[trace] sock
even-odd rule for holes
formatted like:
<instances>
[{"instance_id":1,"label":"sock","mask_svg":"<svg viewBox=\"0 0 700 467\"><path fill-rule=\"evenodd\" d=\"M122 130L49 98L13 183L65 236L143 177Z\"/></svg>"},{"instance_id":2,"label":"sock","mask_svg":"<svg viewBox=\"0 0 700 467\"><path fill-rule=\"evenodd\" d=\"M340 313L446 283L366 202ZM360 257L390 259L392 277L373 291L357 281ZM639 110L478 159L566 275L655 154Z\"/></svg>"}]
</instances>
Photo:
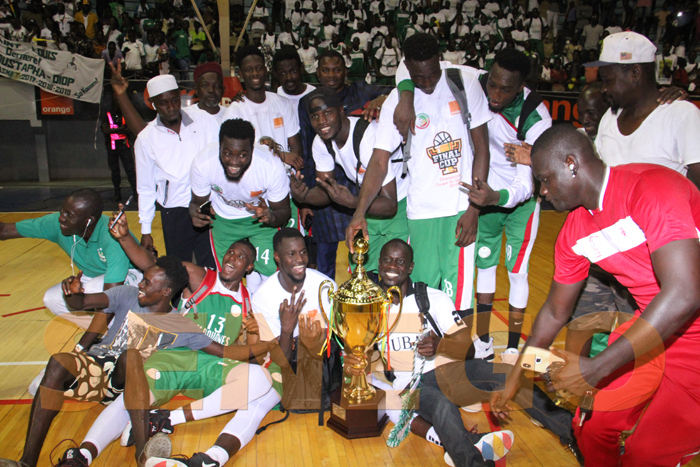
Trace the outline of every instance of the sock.
<instances>
[{"instance_id":1,"label":"sock","mask_svg":"<svg viewBox=\"0 0 700 467\"><path fill-rule=\"evenodd\" d=\"M442 444L440 439L434 428L435 427L430 427L426 435L426 440L435 444L438 446L442 447Z\"/></svg>"},{"instance_id":2,"label":"sock","mask_svg":"<svg viewBox=\"0 0 700 467\"><path fill-rule=\"evenodd\" d=\"M509 332L508 335L508 340L507 347L509 348L513 348L518 349L518 346L520 338L520 332Z\"/></svg>"},{"instance_id":3,"label":"sock","mask_svg":"<svg viewBox=\"0 0 700 467\"><path fill-rule=\"evenodd\" d=\"M494 304L477 304L476 313L477 311L477 333L479 326L479 319L483 320L486 319L490 320L490 316L488 317L482 315L480 318L479 314L487 312L491 313ZM482 342L489 343L490 337L488 331L484 334L479 336Z\"/></svg>"},{"instance_id":4,"label":"sock","mask_svg":"<svg viewBox=\"0 0 700 467\"><path fill-rule=\"evenodd\" d=\"M221 467L223 467L227 463L229 459L229 455L227 451L221 447L215 445L208 449L205 453L212 459L218 462Z\"/></svg>"},{"instance_id":5,"label":"sock","mask_svg":"<svg viewBox=\"0 0 700 467\"><path fill-rule=\"evenodd\" d=\"M80 448L80 452L87 460L88 467L90 465L93 459L92 460L92 456L89 450Z\"/></svg>"},{"instance_id":6,"label":"sock","mask_svg":"<svg viewBox=\"0 0 700 467\"><path fill-rule=\"evenodd\" d=\"M124 403L123 393L113 402L104 409L97 418L88 432L83 442L93 444L97 450L98 455L113 441L119 438L130 419L129 414L126 409Z\"/></svg>"},{"instance_id":7,"label":"sock","mask_svg":"<svg viewBox=\"0 0 700 467\"><path fill-rule=\"evenodd\" d=\"M169 417L172 425L175 426L186 422L187 421L185 417L184 412L182 408L177 409L171 412Z\"/></svg>"}]
</instances>

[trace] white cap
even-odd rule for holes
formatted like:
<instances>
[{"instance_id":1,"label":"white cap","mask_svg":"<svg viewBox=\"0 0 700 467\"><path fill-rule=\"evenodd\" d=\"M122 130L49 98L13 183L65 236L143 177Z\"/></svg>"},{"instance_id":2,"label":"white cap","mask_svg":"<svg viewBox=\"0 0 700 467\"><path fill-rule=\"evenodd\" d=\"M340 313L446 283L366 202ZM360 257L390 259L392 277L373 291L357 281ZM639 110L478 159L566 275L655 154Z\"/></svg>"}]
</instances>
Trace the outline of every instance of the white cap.
<instances>
[{"instance_id":1,"label":"white cap","mask_svg":"<svg viewBox=\"0 0 700 467\"><path fill-rule=\"evenodd\" d=\"M602 46L602 50L598 61L586 63L584 66L606 66L614 64L626 64L649 63L655 62L656 46L646 37L640 34L628 31L608 35L604 40Z\"/></svg>"},{"instance_id":2,"label":"white cap","mask_svg":"<svg viewBox=\"0 0 700 467\"><path fill-rule=\"evenodd\" d=\"M176 79L173 75L167 74L159 75L155 77L150 79L147 84L148 95L152 98L163 93L173 90L179 89Z\"/></svg>"}]
</instances>

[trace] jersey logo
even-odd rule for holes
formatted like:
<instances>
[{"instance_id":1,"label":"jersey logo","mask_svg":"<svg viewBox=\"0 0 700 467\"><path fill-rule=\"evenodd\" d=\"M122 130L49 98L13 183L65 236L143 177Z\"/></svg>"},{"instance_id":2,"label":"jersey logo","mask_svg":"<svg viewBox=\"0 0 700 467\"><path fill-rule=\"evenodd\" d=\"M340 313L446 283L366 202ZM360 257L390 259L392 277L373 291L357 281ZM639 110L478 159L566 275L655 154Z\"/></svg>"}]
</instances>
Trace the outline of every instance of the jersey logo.
<instances>
[{"instance_id":1,"label":"jersey logo","mask_svg":"<svg viewBox=\"0 0 700 467\"><path fill-rule=\"evenodd\" d=\"M453 141L450 134L446 132L438 132L434 139L434 146L426 148L427 154L432 160L434 164L438 164L444 176L458 171L457 165L461 156L461 148L462 144L461 139Z\"/></svg>"},{"instance_id":2,"label":"jersey logo","mask_svg":"<svg viewBox=\"0 0 700 467\"><path fill-rule=\"evenodd\" d=\"M103 252L102 248L98 248L97 251L97 253L99 257L102 262L106 262L106 257Z\"/></svg>"},{"instance_id":3,"label":"jersey logo","mask_svg":"<svg viewBox=\"0 0 700 467\"><path fill-rule=\"evenodd\" d=\"M232 316L237 318L238 317L241 315L242 311L241 305L235 304L231 306L231 312Z\"/></svg>"},{"instance_id":4,"label":"jersey logo","mask_svg":"<svg viewBox=\"0 0 700 467\"><path fill-rule=\"evenodd\" d=\"M261 196L264 192L266 190L260 190L258 191L252 191L250 192L250 196L254 198L257 197Z\"/></svg>"},{"instance_id":5,"label":"jersey logo","mask_svg":"<svg viewBox=\"0 0 700 467\"><path fill-rule=\"evenodd\" d=\"M273 118L274 128L280 128L284 126L284 122L282 117Z\"/></svg>"},{"instance_id":6,"label":"jersey logo","mask_svg":"<svg viewBox=\"0 0 700 467\"><path fill-rule=\"evenodd\" d=\"M428 115L423 113L416 115L416 119L415 124L418 129L424 129L428 127L430 123L430 119Z\"/></svg>"},{"instance_id":7,"label":"jersey logo","mask_svg":"<svg viewBox=\"0 0 700 467\"><path fill-rule=\"evenodd\" d=\"M223 189L217 185L211 185L212 190L221 195L223 193Z\"/></svg>"},{"instance_id":8,"label":"jersey logo","mask_svg":"<svg viewBox=\"0 0 700 467\"><path fill-rule=\"evenodd\" d=\"M459 115L461 111L460 107L457 101L450 101L449 103L449 107L451 115Z\"/></svg>"}]
</instances>

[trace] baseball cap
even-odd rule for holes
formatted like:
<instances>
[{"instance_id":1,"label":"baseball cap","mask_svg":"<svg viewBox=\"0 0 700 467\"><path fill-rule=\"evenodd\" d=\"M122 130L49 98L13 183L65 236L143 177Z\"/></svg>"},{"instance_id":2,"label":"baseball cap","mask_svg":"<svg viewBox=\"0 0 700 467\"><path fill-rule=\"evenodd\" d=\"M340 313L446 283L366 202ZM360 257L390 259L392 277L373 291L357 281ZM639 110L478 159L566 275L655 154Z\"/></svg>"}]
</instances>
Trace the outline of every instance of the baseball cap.
<instances>
[{"instance_id":1,"label":"baseball cap","mask_svg":"<svg viewBox=\"0 0 700 467\"><path fill-rule=\"evenodd\" d=\"M324 108L343 107L343 102L337 92L328 87L322 86L315 89L305 97L306 101L306 109L309 114L313 113ZM311 106L311 102L316 99L321 99L326 106L317 106L313 108Z\"/></svg>"},{"instance_id":2,"label":"baseball cap","mask_svg":"<svg viewBox=\"0 0 700 467\"><path fill-rule=\"evenodd\" d=\"M646 37L640 34L629 31L624 31L607 36L603 41L601 53L598 61L585 63L584 66L589 67L599 67L617 64L653 63L655 60L656 46Z\"/></svg>"},{"instance_id":3,"label":"baseball cap","mask_svg":"<svg viewBox=\"0 0 700 467\"><path fill-rule=\"evenodd\" d=\"M148 95L152 98L163 93L173 90L179 89L176 79L173 75L167 74L163 75L160 75L150 79L147 83L147 87Z\"/></svg>"}]
</instances>

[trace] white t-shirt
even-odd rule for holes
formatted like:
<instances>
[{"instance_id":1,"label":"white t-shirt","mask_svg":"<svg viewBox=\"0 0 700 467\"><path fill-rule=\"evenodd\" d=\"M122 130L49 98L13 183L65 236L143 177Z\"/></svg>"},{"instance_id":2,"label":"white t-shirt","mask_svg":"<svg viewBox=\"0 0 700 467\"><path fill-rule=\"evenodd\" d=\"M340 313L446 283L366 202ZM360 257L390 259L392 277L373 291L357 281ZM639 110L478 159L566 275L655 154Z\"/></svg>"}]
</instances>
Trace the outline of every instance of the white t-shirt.
<instances>
[{"instance_id":1,"label":"white t-shirt","mask_svg":"<svg viewBox=\"0 0 700 467\"><path fill-rule=\"evenodd\" d=\"M277 41L277 48L281 48L282 45L286 45L295 46L294 41L299 41L299 37L297 33L294 32L288 33L286 31L279 34Z\"/></svg>"},{"instance_id":2,"label":"white t-shirt","mask_svg":"<svg viewBox=\"0 0 700 467\"><path fill-rule=\"evenodd\" d=\"M454 65L463 65L465 61L466 56L466 52L458 50L452 51L446 50L448 51L443 52L443 60L448 61Z\"/></svg>"},{"instance_id":3,"label":"white t-shirt","mask_svg":"<svg viewBox=\"0 0 700 467\"><path fill-rule=\"evenodd\" d=\"M227 107L220 104L219 107L219 111L215 114L210 114L205 110L201 109L197 104L187 107L189 113L195 112L199 113L199 112L208 114L215 118L219 125L223 124L225 114L227 110Z\"/></svg>"},{"instance_id":4,"label":"white t-shirt","mask_svg":"<svg viewBox=\"0 0 700 467\"><path fill-rule=\"evenodd\" d=\"M375 57L376 59L380 60L380 73L385 76L395 76L396 72L401 56L396 48L390 48L382 47L377 50Z\"/></svg>"},{"instance_id":5,"label":"white t-shirt","mask_svg":"<svg viewBox=\"0 0 700 467\"><path fill-rule=\"evenodd\" d=\"M366 32L356 32L351 35L351 42L356 37L358 37L360 42L360 48L365 50L366 52L368 49L368 44L371 38L372 37L370 33L365 31Z\"/></svg>"},{"instance_id":6,"label":"white t-shirt","mask_svg":"<svg viewBox=\"0 0 700 467\"><path fill-rule=\"evenodd\" d=\"M349 180L356 181L361 185L374 148L378 124L375 120L368 125L360 144L360 168L358 173L357 166L357 157L354 151L353 142L355 127L360 117L349 116L350 126L347 140L342 148L338 148L337 143L332 141L335 157L329 153L326 145L318 135L314 138L312 149L316 170L320 172L333 172L336 163L342 167ZM403 164L390 161L387 175L381 186L384 186L396 178L397 190L397 201L401 201L407 196L408 186L408 180L401 178ZM391 160L401 160L403 155L401 149L392 155Z\"/></svg>"},{"instance_id":7,"label":"white t-shirt","mask_svg":"<svg viewBox=\"0 0 700 467\"><path fill-rule=\"evenodd\" d=\"M529 39L529 35L526 30L521 31L515 30L511 32L511 36L514 42L521 42L528 41Z\"/></svg>"},{"instance_id":8,"label":"white t-shirt","mask_svg":"<svg viewBox=\"0 0 700 467\"><path fill-rule=\"evenodd\" d=\"M672 72L676 70L677 66L677 56L673 54L664 57L660 54L655 55L655 62L656 80L658 84L665 85L670 85L672 81L672 75L665 77L665 70L670 69Z\"/></svg>"},{"instance_id":9,"label":"white t-shirt","mask_svg":"<svg viewBox=\"0 0 700 467\"><path fill-rule=\"evenodd\" d=\"M291 19L292 25L295 30L299 29L301 23L305 16L303 12L292 11L291 15Z\"/></svg>"},{"instance_id":10,"label":"white t-shirt","mask_svg":"<svg viewBox=\"0 0 700 467\"><path fill-rule=\"evenodd\" d=\"M547 25L547 21L543 18L540 17L536 18L531 18L527 20L523 23L524 29L529 32L530 38L536 40L541 40L542 36L542 31Z\"/></svg>"},{"instance_id":11,"label":"white t-shirt","mask_svg":"<svg viewBox=\"0 0 700 467\"><path fill-rule=\"evenodd\" d=\"M290 95L285 92L281 85L277 89L277 94L289 100L293 107L293 110L298 119L298 108L300 99L314 90L316 87L310 84L306 84L306 89L301 94L297 95Z\"/></svg>"},{"instance_id":12,"label":"white t-shirt","mask_svg":"<svg viewBox=\"0 0 700 467\"><path fill-rule=\"evenodd\" d=\"M124 42L122 47L122 51L125 51L128 47L129 51L125 53L125 68L128 70L142 70L141 57L146 55L145 53L143 44L138 40L135 42Z\"/></svg>"},{"instance_id":13,"label":"white t-shirt","mask_svg":"<svg viewBox=\"0 0 700 467\"><path fill-rule=\"evenodd\" d=\"M601 120L595 142L596 148L603 161L610 166L634 163L649 163L663 165L685 175L688 165L700 162L700 110L694 104L684 101L676 101L672 103L658 106L631 135L625 136L620 133L616 116L608 109Z\"/></svg>"},{"instance_id":14,"label":"white t-shirt","mask_svg":"<svg viewBox=\"0 0 700 467\"><path fill-rule=\"evenodd\" d=\"M251 122L255 129L257 142L264 136L271 137L283 147L284 151L289 151L288 139L298 134L300 130L298 116L293 109L293 105L286 99L274 93L266 91L266 100L260 104L250 101L246 96L242 102L231 102L224 116L224 121L229 119L240 118Z\"/></svg>"},{"instance_id":15,"label":"white t-shirt","mask_svg":"<svg viewBox=\"0 0 700 467\"><path fill-rule=\"evenodd\" d=\"M416 135L412 136L411 157L408 163L409 179L407 213L408 219L426 219L453 216L469 207L468 195L460 189L460 180L472 184L472 167L473 159L466 127L463 122L459 106L447 83L447 74L443 72L433 94L425 94L419 88L415 88L414 105L416 116ZM492 118L480 82L464 67L454 67L461 71L471 117L471 128L476 128L488 122ZM378 133L383 136L376 139L375 148L392 152L403 140L393 122L393 116L398 100L398 92L395 88L389 95L383 106L379 121ZM396 76L397 83L410 77L402 61ZM447 62L441 62L441 68L453 66Z\"/></svg>"},{"instance_id":16,"label":"white t-shirt","mask_svg":"<svg viewBox=\"0 0 700 467\"><path fill-rule=\"evenodd\" d=\"M220 145L216 141L203 149L196 157L191 167L190 174L190 179L192 191L196 196L209 196L216 215L226 219L238 219L250 217L254 214L247 209L244 203L259 204L259 196L270 202L279 202L289 195L289 180L283 163L269 151L266 146L254 146L251 164L238 182L232 182L227 179L219 158Z\"/></svg>"},{"instance_id":17,"label":"white t-shirt","mask_svg":"<svg viewBox=\"0 0 700 467\"><path fill-rule=\"evenodd\" d=\"M453 24L450 29L451 34L452 34L456 35L456 37L462 37L470 33L470 30L468 25L464 24L461 25Z\"/></svg>"},{"instance_id":18,"label":"white t-shirt","mask_svg":"<svg viewBox=\"0 0 700 467\"><path fill-rule=\"evenodd\" d=\"M315 47L309 46L308 49L300 48L298 50L299 55L305 70L306 74L311 74L316 73L317 67L317 58L318 54Z\"/></svg>"},{"instance_id":19,"label":"white t-shirt","mask_svg":"<svg viewBox=\"0 0 700 467\"><path fill-rule=\"evenodd\" d=\"M305 19L309 26L313 29L319 29L323 21L323 13L318 11L316 12L311 12L307 13Z\"/></svg>"},{"instance_id":20,"label":"white t-shirt","mask_svg":"<svg viewBox=\"0 0 700 467\"><path fill-rule=\"evenodd\" d=\"M280 304L286 299L289 303L292 294L286 291L279 282L279 270L263 282L258 288L252 298L252 306L260 328L260 340L269 341L280 336L281 332L281 324L279 316ZM306 268L306 276L302 288L306 302L300 314L308 314L321 323L322 328L326 328L325 321L320 314L321 308L319 301L319 289L322 282L328 280L333 284L333 291L337 290L336 282L325 275L311 268ZM323 310L329 319L331 311L327 290L331 286L325 285L322 295L322 302ZM294 338L299 335L298 323L293 333ZM297 298L301 290L296 293Z\"/></svg>"},{"instance_id":21,"label":"white t-shirt","mask_svg":"<svg viewBox=\"0 0 700 467\"><path fill-rule=\"evenodd\" d=\"M466 0L462 5L462 11L469 17L474 17L476 8L479 6L479 2L476 0Z\"/></svg>"},{"instance_id":22,"label":"white t-shirt","mask_svg":"<svg viewBox=\"0 0 700 467\"><path fill-rule=\"evenodd\" d=\"M410 382L415 359L415 365L419 365L419 356L412 351L413 343L419 339L424 329L434 330L429 321L425 319L425 328L421 328L420 313L414 294L403 298L402 315L395 331L390 334L388 341L392 369L396 378L393 382L393 390L403 390ZM429 313L439 327L440 335L449 334L457 329L453 314L455 310L454 302L444 292L428 287L427 292L430 305ZM437 356L424 358L423 375L435 369ZM389 325L392 326L398 314L398 306L392 304L389 313ZM373 376L371 383L381 387L386 385L379 385Z\"/></svg>"},{"instance_id":23,"label":"white t-shirt","mask_svg":"<svg viewBox=\"0 0 700 467\"><path fill-rule=\"evenodd\" d=\"M479 32L480 36L479 41L482 42L488 41L490 38L490 36L493 32L492 26L488 24L484 25L478 24L473 27L472 31L475 33Z\"/></svg>"}]
</instances>

